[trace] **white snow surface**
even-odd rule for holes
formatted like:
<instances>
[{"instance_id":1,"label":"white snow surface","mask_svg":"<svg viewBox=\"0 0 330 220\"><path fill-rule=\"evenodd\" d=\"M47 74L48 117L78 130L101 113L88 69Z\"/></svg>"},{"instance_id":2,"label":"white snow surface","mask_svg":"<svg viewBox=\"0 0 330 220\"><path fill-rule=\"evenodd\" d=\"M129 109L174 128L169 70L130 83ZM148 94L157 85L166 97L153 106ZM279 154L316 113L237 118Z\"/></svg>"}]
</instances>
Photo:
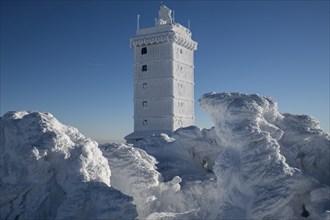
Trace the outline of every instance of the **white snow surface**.
<instances>
[{"instance_id":1,"label":"white snow surface","mask_svg":"<svg viewBox=\"0 0 330 220\"><path fill-rule=\"evenodd\" d=\"M330 136L320 128L316 119L305 115L282 114L278 112L276 102L270 98L239 93L210 93L202 96L199 101L201 108L208 113L214 122L214 127L202 130L194 126L179 129L170 135L163 134L151 136L132 144L106 144L98 146L96 142L84 137L74 128L60 124L50 113L26 112L10 112L1 117L1 196L1 219L137 219L330 219Z\"/></svg>"},{"instance_id":2,"label":"white snow surface","mask_svg":"<svg viewBox=\"0 0 330 220\"><path fill-rule=\"evenodd\" d=\"M131 198L110 187L110 169L107 161L103 156L96 142L83 136L77 129L62 124L49 113L29 112L9 112L1 118L1 153L0 170L1 174L0 187L0 219L107 219L118 219L135 218L137 209L131 203Z\"/></svg>"}]
</instances>

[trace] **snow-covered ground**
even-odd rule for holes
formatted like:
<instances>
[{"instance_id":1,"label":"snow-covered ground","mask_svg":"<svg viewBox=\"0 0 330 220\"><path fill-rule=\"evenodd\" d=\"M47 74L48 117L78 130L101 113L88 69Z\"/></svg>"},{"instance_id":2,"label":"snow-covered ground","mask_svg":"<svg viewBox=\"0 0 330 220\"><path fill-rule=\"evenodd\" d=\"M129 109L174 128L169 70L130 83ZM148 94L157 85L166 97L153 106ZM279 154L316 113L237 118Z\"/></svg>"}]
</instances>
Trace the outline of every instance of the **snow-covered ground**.
<instances>
[{"instance_id":1,"label":"snow-covered ground","mask_svg":"<svg viewBox=\"0 0 330 220\"><path fill-rule=\"evenodd\" d=\"M280 114L274 100L257 95L250 95L238 93L210 93L203 96L199 101L200 105L210 116L214 122L214 127L202 130L193 126L179 129L170 136L163 134L146 138L134 144L98 144L79 133L77 129L61 124L50 113L30 112L9 112L1 118L0 205L0 219L196 219L330 219L330 136L322 130L314 118L304 115Z\"/></svg>"},{"instance_id":2,"label":"snow-covered ground","mask_svg":"<svg viewBox=\"0 0 330 220\"><path fill-rule=\"evenodd\" d=\"M132 199L110 186L110 179L111 173L107 162L95 141L84 137L77 129L63 125L49 113L30 112L9 112L1 118L1 143L0 148L1 154L0 169L1 175L0 186L0 219L87 219L121 219L134 218L136 214L136 207L131 203Z\"/></svg>"}]
</instances>

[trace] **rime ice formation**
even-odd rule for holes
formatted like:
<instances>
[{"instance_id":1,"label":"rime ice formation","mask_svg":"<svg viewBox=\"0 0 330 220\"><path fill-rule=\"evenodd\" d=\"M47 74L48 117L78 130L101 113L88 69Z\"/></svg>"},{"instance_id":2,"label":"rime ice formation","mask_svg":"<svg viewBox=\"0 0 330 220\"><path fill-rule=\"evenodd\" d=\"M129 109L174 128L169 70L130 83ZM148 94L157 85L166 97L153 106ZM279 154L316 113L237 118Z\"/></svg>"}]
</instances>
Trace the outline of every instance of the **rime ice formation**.
<instances>
[{"instance_id":1,"label":"rime ice formation","mask_svg":"<svg viewBox=\"0 0 330 220\"><path fill-rule=\"evenodd\" d=\"M24 219L30 217L36 219L72 219L134 219L137 214L139 219L289 219L330 219L330 139L329 134L323 132L314 118L301 115L282 114L278 112L276 102L270 98L260 96L237 93L210 93L203 95L199 101L202 108L209 113L215 124L214 128L201 130L193 126L179 129L169 135L165 134L154 135L143 139L133 144L106 144L98 146L94 141L85 138L73 128L61 124L50 114L43 113L9 112L1 118L1 160L1 219Z\"/></svg>"},{"instance_id":2,"label":"rime ice formation","mask_svg":"<svg viewBox=\"0 0 330 220\"><path fill-rule=\"evenodd\" d=\"M250 95L238 93L205 94L199 101L202 108L209 113L215 123L215 127L209 130L201 130L195 127L182 128L173 133L170 137L164 134L147 138L138 142L134 146L144 150L155 157L159 162L156 166L166 182L177 176L181 177L180 190L172 201L179 201L176 206L179 210L169 212L165 210L160 210L150 216L159 218L214 219L265 219L269 218L296 219L307 217L314 219L325 219L330 217L329 169L330 165L330 148L329 135L321 130L315 119L307 116L295 116L287 114L280 114L277 109L277 104L274 100L257 95ZM173 215L180 212L180 216Z\"/></svg>"},{"instance_id":3,"label":"rime ice formation","mask_svg":"<svg viewBox=\"0 0 330 220\"><path fill-rule=\"evenodd\" d=\"M310 189L314 182L310 179L302 177L300 170L291 167L285 162L285 158L280 152L280 146L277 141L281 139L284 131L274 125L277 120L282 120L283 116L277 112L276 103L271 99L255 95L249 95L237 93L224 93L220 94L210 93L203 96L200 100L201 107L210 114L215 124L215 128L217 136L221 141L224 151L217 159L214 167L214 171L217 176L223 178L218 178L218 184L224 191L221 196L222 200L221 213L221 218L225 219L234 216L237 218L255 218L257 219L285 217L293 210L287 205L299 194L306 194Z\"/></svg>"},{"instance_id":4,"label":"rime ice formation","mask_svg":"<svg viewBox=\"0 0 330 220\"><path fill-rule=\"evenodd\" d=\"M113 172L112 177L111 175L112 186L125 194L134 197L134 204L137 204L137 209L139 212L139 216L147 217L145 213L149 213L150 211L147 206L154 198L152 194L150 194L150 189L158 185L161 179L160 173L156 171L156 162L155 158L149 155L143 150L131 147L124 144L105 144L100 147L104 156L108 159L109 165Z\"/></svg>"},{"instance_id":5,"label":"rime ice formation","mask_svg":"<svg viewBox=\"0 0 330 220\"><path fill-rule=\"evenodd\" d=\"M131 198L110 187L110 171L107 160L103 156L96 142L81 135L77 129L62 124L49 113L27 112L10 112L1 117L1 155L0 168L1 176L0 187L1 208L0 219L118 219L134 218L136 214L135 208L130 202Z\"/></svg>"},{"instance_id":6,"label":"rime ice formation","mask_svg":"<svg viewBox=\"0 0 330 220\"><path fill-rule=\"evenodd\" d=\"M186 127L194 124L194 52L197 48L197 43L192 40L192 34L190 30L178 23L175 23L172 17L172 11L161 3L158 19L155 22L155 26L147 28L137 29L136 34L131 40L131 45L134 50L134 132L124 138L128 141L132 143L141 138L151 134L170 133L180 127Z\"/></svg>"}]
</instances>

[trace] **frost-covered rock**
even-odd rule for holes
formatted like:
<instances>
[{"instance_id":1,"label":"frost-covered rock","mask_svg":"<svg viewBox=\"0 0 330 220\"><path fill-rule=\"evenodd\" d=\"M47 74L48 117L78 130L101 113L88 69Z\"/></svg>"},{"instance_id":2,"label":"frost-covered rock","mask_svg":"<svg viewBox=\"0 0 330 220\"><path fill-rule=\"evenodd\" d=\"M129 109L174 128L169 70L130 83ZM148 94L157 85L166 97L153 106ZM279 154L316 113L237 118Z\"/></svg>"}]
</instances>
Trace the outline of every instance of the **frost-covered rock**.
<instances>
[{"instance_id":1,"label":"frost-covered rock","mask_svg":"<svg viewBox=\"0 0 330 220\"><path fill-rule=\"evenodd\" d=\"M311 208L309 191L317 186L317 181L308 176L316 177L321 184L329 177L329 136L321 131L314 119L306 117L283 115L278 112L276 102L271 99L257 95L250 95L238 93L210 93L204 95L199 101L202 108L209 113L214 122L217 135L225 149L219 156L213 169L218 179L218 186L221 192L221 218L250 218L254 219L273 218L300 218L303 211ZM287 155L297 155L297 148L301 149L303 140L308 142L305 146L309 155L313 155L319 166L310 167L311 161L302 161L300 167L291 162L291 168L286 162L285 156L281 152L281 148L286 149ZM312 212L308 215L316 218L320 217L319 213ZM288 149L290 140L295 148ZM321 178L319 173L323 173L325 177ZM320 156L319 152L328 154ZM303 177L302 172L309 175ZM295 123L288 121L296 119ZM325 212L329 207L323 207ZM319 155L319 159L314 156Z\"/></svg>"},{"instance_id":2,"label":"frost-covered rock","mask_svg":"<svg viewBox=\"0 0 330 220\"><path fill-rule=\"evenodd\" d=\"M136 214L135 208L131 203L131 198L110 187L110 179L111 173L107 161L103 156L96 142L83 136L74 128L62 124L49 113L29 112L9 112L1 118L0 169L1 178L0 185L0 199L1 219L96 219L125 218L125 214L133 219Z\"/></svg>"},{"instance_id":3,"label":"frost-covered rock","mask_svg":"<svg viewBox=\"0 0 330 220\"><path fill-rule=\"evenodd\" d=\"M283 114L282 120L277 120L275 123L284 133L283 137L278 141L281 146L281 152L285 157L287 162L290 166L299 168L306 175L314 177L321 183L330 185L330 136L320 128L319 124L315 118L305 115L301 115Z\"/></svg>"},{"instance_id":4,"label":"frost-covered rock","mask_svg":"<svg viewBox=\"0 0 330 220\"><path fill-rule=\"evenodd\" d=\"M152 192L151 188L159 185L159 182L162 178L160 174L156 170L156 162L155 158L149 155L144 151L140 149L134 148L132 146L123 144L105 144L100 146L104 156L108 159L109 164L113 172L111 178L112 186L125 194L133 197L140 217L146 217L150 211L148 205L156 198Z\"/></svg>"},{"instance_id":5,"label":"frost-covered rock","mask_svg":"<svg viewBox=\"0 0 330 220\"><path fill-rule=\"evenodd\" d=\"M133 203L136 205L140 220L141 219L154 219L155 216L159 215L155 213L162 213L161 216L169 216L176 215L180 210L187 208L177 205L184 198L179 194L181 178L177 176L172 179L171 181L163 182L163 176L155 169L157 169L155 165L157 162L154 157L147 154L144 150L124 144L105 144L100 146L104 156L108 159L109 164L112 170L111 182L113 187L119 190L125 194L133 197L134 199Z\"/></svg>"},{"instance_id":6,"label":"frost-covered rock","mask_svg":"<svg viewBox=\"0 0 330 220\"><path fill-rule=\"evenodd\" d=\"M98 147L97 143L84 137L75 129L61 124L52 115L44 113L12 112L6 114L1 120L1 159L0 163L1 181L0 200L1 218L8 219L45 219L134 219L137 215L138 219L303 219L330 219L330 141L329 134L325 133L314 118L302 115L280 114L277 109L277 103L270 98L260 96L237 93L212 93L204 95L199 101L202 108L209 113L214 122L214 127L202 130L194 126L179 129L170 135L162 134L144 138L133 145L125 144L105 144Z\"/></svg>"},{"instance_id":7,"label":"frost-covered rock","mask_svg":"<svg viewBox=\"0 0 330 220\"><path fill-rule=\"evenodd\" d=\"M153 195L154 199L148 209L149 214L148 218L157 219L229 219L238 218L261 219L265 218L298 219L308 216L313 219L325 218L330 208L329 197L328 171L329 163L329 136L320 129L314 119L304 117L278 113L277 104L274 100L257 95L250 95L238 93L205 94L200 100L201 107L209 113L215 124L214 128L201 130L194 126L179 129L169 136L164 134L149 137L135 143L133 147L142 149L159 161L156 165L164 180L150 189L151 194L143 193L142 195ZM176 177L180 177L179 187L174 192L168 193L166 197L156 196L160 185L170 183ZM303 148L307 158L315 158L302 160L296 157ZM309 144L302 146L301 141ZM165 208L171 203L172 208Z\"/></svg>"}]
</instances>

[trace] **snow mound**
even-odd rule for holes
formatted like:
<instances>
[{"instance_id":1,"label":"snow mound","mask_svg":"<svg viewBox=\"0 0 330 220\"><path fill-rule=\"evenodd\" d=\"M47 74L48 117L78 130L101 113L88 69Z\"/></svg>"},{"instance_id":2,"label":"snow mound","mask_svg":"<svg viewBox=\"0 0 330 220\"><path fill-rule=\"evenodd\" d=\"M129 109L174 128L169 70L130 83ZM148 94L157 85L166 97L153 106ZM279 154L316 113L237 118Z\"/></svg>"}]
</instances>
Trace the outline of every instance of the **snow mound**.
<instances>
[{"instance_id":1,"label":"snow mound","mask_svg":"<svg viewBox=\"0 0 330 220\"><path fill-rule=\"evenodd\" d=\"M156 217L158 212L163 212L162 217L170 215L177 216L180 208L177 204L178 200L183 199L177 193L180 189L181 178L177 176L170 181L164 183L161 174L155 169L157 169L155 165L157 162L154 157L147 154L144 150L132 147L131 145L119 144L105 144L100 146L103 153L108 160L110 166L113 172L111 179L113 187L119 190L125 194L133 197L134 199L133 203L136 204L138 213L140 219L147 219L145 218L153 219Z\"/></svg>"},{"instance_id":2,"label":"snow mound","mask_svg":"<svg viewBox=\"0 0 330 220\"><path fill-rule=\"evenodd\" d=\"M111 174L107 160L103 156L96 142L83 136L74 128L62 124L49 113L27 112L9 112L1 118L0 168L1 176L0 186L1 200L0 206L1 212L1 219L89 219L122 218L126 215L133 219L136 214L135 208L131 203L131 198L110 187L110 178Z\"/></svg>"},{"instance_id":3,"label":"snow mound","mask_svg":"<svg viewBox=\"0 0 330 220\"><path fill-rule=\"evenodd\" d=\"M314 219L324 219L329 217L330 204L329 181L329 135L321 130L315 119L307 116L296 116L278 113L276 102L270 98L260 96L237 93L210 93L204 95L199 101L202 108L209 113L215 124L214 128L201 130L193 126L179 129L169 136L164 134L149 137L139 141L130 147L135 149L139 148L156 158L158 171L163 177L163 182L159 180L159 184L149 189L147 194L155 197L148 210L149 214L144 213L143 217L147 217L151 219L269 219L300 219L306 217ZM162 184L169 183L180 178L177 188L165 197L156 195ZM152 204L162 204L152 209ZM119 170L115 172L124 173ZM132 197L136 198L133 192Z\"/></svg>"},{"instance_id":4,"label":"snow mound","mask_svg":"<svg viewBox=\"0 0 330 220\"><path fill-rule=\"evenodd\" d=\"M305 175L311 176L317 179L321 183L330 185L330 146L329 135L322 130L315 118L305 115L294 115L285 113L282 120L277 120L275 124L284 132L283 137L279 140L279 144L282 146L281 151L285 157L288 164L293 167L296 167L303 171Z\"/></svg>"},{"instance_id":5,"label":"snow mound","mask_svg":"<svg viewBox=\"0 0 330 220\"><path fill-rule=\"evenodd\" d=\"M169 135L163 134L147 137L133 144L108 144L100 145L80 134L77 129L61 124L50 113L26 112L10 112L1 117L0 206L2 219L190 219L330 219L330 136L321 129L316 119L305 115L282 114L278 112L277 104L273 99L256 95L237 93L210 93L202 96L199 101L201 108L209 113L214 122L214 127L202 130L194 126L179 129Z\"/></svg>"},{"instance_id":6,"label":"snow mound","mask_svg":"<svg viewBox=\"0 0 330 220\"><path fill-rule=\"evenodd\" d=\"M101 150L103 151L103 155L107 158L110 166L113 171L113 175L111 177L112 186L125 194L134 197L134 204L137 204L137 209L140 216L146 216L147 206L150 201L154 200L153 194L150 194L150 187L158 186L160 181L162 177L156 170L156 160L141 149L137 149L125 144L105 144L100 146Z\"/></svg>"}]
</instances>

